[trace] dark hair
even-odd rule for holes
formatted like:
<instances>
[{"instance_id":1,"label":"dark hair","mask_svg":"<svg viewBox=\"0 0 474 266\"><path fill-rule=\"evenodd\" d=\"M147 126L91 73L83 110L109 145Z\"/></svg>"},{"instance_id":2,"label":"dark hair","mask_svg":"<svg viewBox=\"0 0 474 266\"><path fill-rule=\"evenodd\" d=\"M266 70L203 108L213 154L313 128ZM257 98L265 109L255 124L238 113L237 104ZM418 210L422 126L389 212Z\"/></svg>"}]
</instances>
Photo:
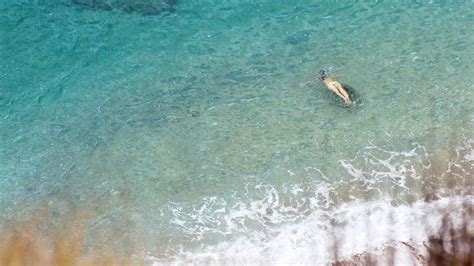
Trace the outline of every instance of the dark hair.
<instances>
[{"instance_id":1,"label":"dark hair","mask_svg":"<svg viewBox=\"0 0 474 266\"><path fill-rule=\"evenodd\" d=\"M320 78L320 80L323 80L328 76L325 70L320 70L319 74L321 75Z\"/></svg>"}]
</instances>

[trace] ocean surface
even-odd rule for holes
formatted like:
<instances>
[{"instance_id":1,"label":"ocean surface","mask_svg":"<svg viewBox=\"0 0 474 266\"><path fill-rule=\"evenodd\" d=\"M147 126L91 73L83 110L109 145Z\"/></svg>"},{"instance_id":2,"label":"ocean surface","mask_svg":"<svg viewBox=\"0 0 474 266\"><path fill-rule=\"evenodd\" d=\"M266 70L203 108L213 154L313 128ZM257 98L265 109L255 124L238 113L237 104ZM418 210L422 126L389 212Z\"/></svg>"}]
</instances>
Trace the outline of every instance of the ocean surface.
<instances>
[{"instance_id":1,"label":"ocean surface","mask_svg":"<svg viewBox=\"0 0 474 266\"><path fill-rule=\"evenodd\" d=\"M186 1L107 1L37 0L0 1L0 226L7 221L26 219L38 211L49 209L51 221L80 209L91 210L90 235L106 226L111 237L120 243L142 243L146 256L133 255L151 264L184 263L211 264L326 263L331 261L334 238L340 240L340 256L349 256L385 245L391 241L422 241L426 235L418 228L436 228L440 215L434 208L473 199L474 153L474 1ZM358 100L352 107L345 107L317 79L322 68L355 91Z\"/></svg>"}]
</instances>

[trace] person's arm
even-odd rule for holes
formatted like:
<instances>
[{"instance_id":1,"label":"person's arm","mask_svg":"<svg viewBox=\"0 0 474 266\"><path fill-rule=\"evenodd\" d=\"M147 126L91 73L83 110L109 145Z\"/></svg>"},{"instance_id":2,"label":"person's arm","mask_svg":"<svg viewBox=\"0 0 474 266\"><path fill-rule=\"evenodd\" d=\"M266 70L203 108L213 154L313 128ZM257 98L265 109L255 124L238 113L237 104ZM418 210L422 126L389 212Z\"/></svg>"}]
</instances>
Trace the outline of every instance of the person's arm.
<instances>
[{"instance_id":1,"label":"person's arm","mask_svg":"<svg viewBox=\"0 0 474 266\"><path fill-rule=\"evenodd\" d=\"M318 77L317 79L316 79L302 83L300 83L300 87L303 87L309 85L307 84L312 84L320 80Z\"/></svg>"}]
</instances>

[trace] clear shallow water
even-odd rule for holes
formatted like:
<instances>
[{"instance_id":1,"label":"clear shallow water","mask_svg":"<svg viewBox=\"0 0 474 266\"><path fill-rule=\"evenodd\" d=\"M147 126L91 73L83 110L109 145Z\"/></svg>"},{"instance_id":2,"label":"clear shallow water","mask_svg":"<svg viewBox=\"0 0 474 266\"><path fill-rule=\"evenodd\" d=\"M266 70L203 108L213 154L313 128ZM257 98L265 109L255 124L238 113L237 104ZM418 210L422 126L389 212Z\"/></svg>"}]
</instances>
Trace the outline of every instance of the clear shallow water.
<instances>
[{"instance_id":1,"label":"clear shallow water","mask_svg":"<svg viewBox=\"0 0 474 266\"><path fill-rule=\"evenodd\" d=\"M147 240L151 254L165 260L183 250L196 254L204 247L230 242L262 232L260 243L268 243L288 224L298 223L325 210L331 211L348 202L388 202L405 205L424 199L424 176L432 174L439 177L450 171L445 168L426 170L421 166L446 165L451 162L458 166L461 180L472 178L472 156L474 89L474 15L472 2L428 3L325 3L305 1L297 5L283 2L178 2L175 12L166 12L159 16L144 16L138 13L89 9L63 1L1 1L0 6L0 115L0 206L2 219L22 217L47 206L62 214L68 212L73 204L97 212L93 225L112 224L116 234ZM341 108L320 83L308 84L321 68L328 68L343 82L355 88L364 104L349 109ZM472 194L472 187L456 192L442 186L440 194Z\"/></svg>"}]
</instances>

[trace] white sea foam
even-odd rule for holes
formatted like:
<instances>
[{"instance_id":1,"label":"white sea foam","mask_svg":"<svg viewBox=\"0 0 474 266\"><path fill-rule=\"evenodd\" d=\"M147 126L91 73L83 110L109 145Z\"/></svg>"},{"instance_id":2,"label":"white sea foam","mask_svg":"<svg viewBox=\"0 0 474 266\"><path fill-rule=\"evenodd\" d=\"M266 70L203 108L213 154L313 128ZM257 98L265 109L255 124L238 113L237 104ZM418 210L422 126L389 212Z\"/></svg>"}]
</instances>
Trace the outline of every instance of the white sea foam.
<instances>
[{"instance_id":1,"label":"white sea foam","mask_svg":"<svg viewBox=\"0 0 474 266\"><path fill-rule=\"evenodd\" d=\"M186 233L189 241L196 244L191 248L182 248L160 259L151 256L147 259L157 266L162 263L187 264L276 264L326 264L334 261L334 243L337 242L338 258L343 259L365 252L381 253L386 246L399 247L403 241L423 250L422 242L440 230L442 219L446 213L455 221L459 221L466 209L463 204L467 202L472 205L474 198L471 193L462 194L466 196L446 196L436 201L426 202L422 200L423 195L418 195L418 199L407 202L399 198L403 193L394 193L394 189L410 190L405 180L411 177L411 181L422 182L422 179L413 166L414 161L428 166L432 163L422 146L417 145L413 150L401 152L388 151L375 147L368 147L351 160L340 160L341 164L354 179L335 182L319 181L316 186L292 185L279 188L268 184L248 185L245 197L234 196L231 201L216 197L205 197L200 206L195 206L190 210L185 210L173 203L169 207L175 218L171 223L177 226ZM466 179L472 174L471 161L472 141L467 141L456 150L456 154L446 162L448 172L457 167L463 169ZM362 181L364 189L378 188L378 196L374 199L339 194L347 192L347 187L356 185ZM396 254L398 262L414 263L415 257L406 249L400 248L401 254ZM341 200L345 197L351 200Z\"/></svg>"},{"instance_id":2,"label":"white sea foam","mask_svg":"<svg viewBox=\"0 0 474 266\"><path fill-rule=\"evenodd\" d=\"M294 264L312 265L329 263L334 261L334 242L338 242L338 259L344 259L365 252L380 253L385 246L400 246L401 241L417 246L427 239L428 235L436 233L440 228L443 215L448 213L455 221L459 221L465 210L463 203L474 201L474 196L446 198L430 203L420 201L410 206L394 206L389 202L385 201L369 202L355 202L344 204L332 211L316 211L300 221L293 223L288 223L280 227L277 234L268 236L257 232L253 234L240 237L232 241L228 241L194 250L182 252L173 259L172 264L197 264L201 265L232 264L242 265L249 264L271 264L275 265ZM415 262L415 258L408 254L397 254L397 260ZM155 265L166 263L151 256L147 258ZM244 212L236 212L233 217L248 215Z\"/></svg>"}]
</instances>

